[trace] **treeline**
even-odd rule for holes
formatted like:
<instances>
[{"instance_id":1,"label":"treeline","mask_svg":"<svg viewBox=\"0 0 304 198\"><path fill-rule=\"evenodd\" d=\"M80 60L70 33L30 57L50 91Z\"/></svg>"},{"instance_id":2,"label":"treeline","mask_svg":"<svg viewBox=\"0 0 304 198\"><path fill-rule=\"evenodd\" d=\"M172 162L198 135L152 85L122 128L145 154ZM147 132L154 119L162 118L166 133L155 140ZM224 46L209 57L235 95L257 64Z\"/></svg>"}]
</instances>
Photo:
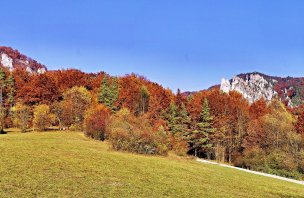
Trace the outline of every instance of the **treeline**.
<instances>
[{"instance_id":1,"label":"treeline","mask_svg":"<svg viewBox=\"0 0 304 198\"><path fill-rule=\"evenodd\" d=\"M196 94L189 100L188 109L194 124L201 117L199 112L201 101L207 99L209 102L211 113L213 119L212 124L214 130L208 142L211 146L201 150L200 156L205 157L219 161L232 163L237 166L270 173L290 177L303 179L304 167L304 110L303 106L291 109L287 108L280 100L276 99L268 103L262 99L257 101L251 105L239 94L235 92L231 92L228 94L224 94L217 90L203 92Z\"/></svg>"},{"instance_id":2,"label":"treeline","mask_svg":"<svg viewBox=\"0 0 304 198\"><path fill-rule=\"evenodd\" d=\"M175 94L156 83L151 82L145 78L134 74L118 77L112 77L104 73L88 74L74 69L51 71L41 74L30 74L22 69L15 69L12 73L1 67L0 72L0 103L1 107L0 115L1 129L12 127L17 127L24 132L32 129L43 132L52 126L57 126L62 130L82 130L86 136L99 140L108 140L114 149L119 150L145 154L155 154L166 155L170 150L182 156L187 154L233 164L242 167L297 178L303 177L304 171L304 106L290 109L277 99L267 103L262 99L250 105L238 92L223 93L217 88L186 96L179 91Z\"/></svg>"}]
</instances>

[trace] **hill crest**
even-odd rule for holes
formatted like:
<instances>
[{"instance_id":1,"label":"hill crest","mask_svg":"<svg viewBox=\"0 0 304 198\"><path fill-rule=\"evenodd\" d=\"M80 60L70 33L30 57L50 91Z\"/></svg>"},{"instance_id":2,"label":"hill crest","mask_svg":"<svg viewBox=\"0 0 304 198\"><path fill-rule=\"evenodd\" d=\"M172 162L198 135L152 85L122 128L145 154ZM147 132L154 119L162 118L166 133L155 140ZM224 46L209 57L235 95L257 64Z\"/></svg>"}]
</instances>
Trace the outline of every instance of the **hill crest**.
<instances>
[{"instance_id":1,"label":"hill crest","mask_svg":"<svg viewBox=\"0 0 304 198\"><path fill-rule=\"evenodd\" d=\"M14 48L4 46L0 46L0 65L7 68L11 71L15 69L16 68L21 68L31 73L45 73L47 70L46 66L45 66L33 59L26 56L27 55L21 54L18 50L12 49Z\"/></svg>"}]
</instances>

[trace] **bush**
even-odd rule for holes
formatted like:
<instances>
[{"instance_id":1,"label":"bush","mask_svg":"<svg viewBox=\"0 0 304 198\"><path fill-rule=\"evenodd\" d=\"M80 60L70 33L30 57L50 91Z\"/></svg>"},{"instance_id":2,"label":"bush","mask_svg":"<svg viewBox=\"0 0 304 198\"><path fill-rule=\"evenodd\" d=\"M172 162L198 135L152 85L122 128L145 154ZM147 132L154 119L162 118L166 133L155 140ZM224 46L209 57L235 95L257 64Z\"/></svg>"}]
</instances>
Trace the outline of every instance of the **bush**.
<instances>
[{"instance_id":1,"label":"bush","mask_svg":"<svg viewBox=\"0 0 304 198\"><path fill-rule=\"evenodd\" d=\"M253 147L253 148L244 151L243 156L244 154L243 158L236 158L238 159L234 162L236 166L247 168L258 171L263 171L267 165L266 164L266 154L261 148L257 147Z\"/></svg>"},{"instance_id":2,"label":"bush","mask_svg":"<svg viewBox=\"0 0 304 198\"><path fill-rule=\"evenodd\" d=\"M239 158L235 164L236 166L248 168L252 170L264 172L290 178L299 179L304 176L301 173L301 161L291 154L283 152L279 150L275 150L270 153L266 153L260 148L253 148L249 150L245 150L244 155L243 153L243 158Z\"/></svg>"},{"instance_id":3,"label":"bush","mask_svg":"<svg viewBox=\"0 0 304 198\"><path fill-rule=\"evenodd\" d=\"M177 155L180 156L186 156L188 151L189 151L189 147L188 142L183 139L183 138L176 135L177 136L171 136L170 146L172 151Z\"/></svg>"},{"instance_id":4,"label":"bush","mask_svg":"<svg viewBox=\"0 0 304 198\"><path fill-rule=\"evenodd\" d=\"M301 151L299 155L299 159L298 170L301 174L304 174L304 151Z\"/></svg>"},{"instance_id":5,"label":"bush","mask_svg":"<svg viewBox=\"0 0 304 198\"><path fill-rule=\"evenodd\" d=\"M83 129L83 125L80 123L74 123L76 124L71 124L71 125L68 129L71 131L82 131Z\"/></svg>"},{"instance_id":6,"label":"bush","mask_svg":"<svg viewBox=\"0 0 304 198\"><path fill-rule=\"evenodd\" d=\"M170 141L168 132L166 131L162 125L158 128L158 129L155 135L156 141L157 142L158 154L165 155L167 155L168 151L169 149L170 151Z\"/></svg>"},{"instance_id":7,"label":"bush","mask_svg":"<svg viewBox=\"0 0 304 198\"><path fill-rule=\"evenodd\" d=\"M96 106L92 106L89 110L87 110L85 114L84 125L84 132L86 136L99 140L105 140L106 136L106 125L107 125L110 113L108 109L105 106L101 105L94 105Z\"/></svg>"},{"instance_id":8,"label":"bush","mask_svg":"<svg viewBox=\"0 0 304 198\"><path fill-rule=\"evenodd\" d=\"M152 127L144 117L136 117L130 113L129 109L122 109L116 114L112 116L108 129L109 139L114 149L117 150L125 151L142 154L153 154L166 155L169 149L167 144L168 136L164 129L154 130Z\"/></svg>"},{"instance_id":9,"label":"bush","mask_svg":"<svg viewBox=\"0 0 304 198\"><path fill-rule=\"evenodd\" d=\"M277 150L267 155L267 164L270 169L275 170L281 170L281 172L290 172L297 171L298 164L297 163L295 158L291 154L283 152L279 150ZM283 176L285 176L284 174Z\"/></svg>"}]
</instances>

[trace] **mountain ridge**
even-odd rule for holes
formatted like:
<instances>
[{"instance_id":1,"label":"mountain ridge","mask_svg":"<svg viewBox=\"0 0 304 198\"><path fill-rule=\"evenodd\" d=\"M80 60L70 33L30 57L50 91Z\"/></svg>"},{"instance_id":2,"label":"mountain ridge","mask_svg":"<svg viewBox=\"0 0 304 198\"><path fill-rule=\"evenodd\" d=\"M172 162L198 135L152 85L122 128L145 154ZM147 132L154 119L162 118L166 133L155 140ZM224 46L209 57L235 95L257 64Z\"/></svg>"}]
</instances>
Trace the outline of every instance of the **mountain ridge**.
<instances>
[{"instance_id":1,"label":"mountain ridge","mask_svg":"<svg viewBox=\"0 0 304 198\"><path fill-rule=\"evenodd\" d=\"M304 98L304 77L281 77L268 75L257 71L246 73L241 73L228 80L223 78L220 84L216 84L205 90L215 89L219 89L228 94L231 91L235 91L239 92L247 99L250 104L262 98L269 101L276 97L282 100L286 105L291 106L298 106L303 104ZM24 69L30 73L34 73L41 74L47 72L47 67L44 65L33 59L28 57L17 50L10 47L0 46L0 65L7 68L12 71L16 68L20 68ZM190 96L200 91L186 91L181 94L186 97Z\"/></svg>"}]
</instances>

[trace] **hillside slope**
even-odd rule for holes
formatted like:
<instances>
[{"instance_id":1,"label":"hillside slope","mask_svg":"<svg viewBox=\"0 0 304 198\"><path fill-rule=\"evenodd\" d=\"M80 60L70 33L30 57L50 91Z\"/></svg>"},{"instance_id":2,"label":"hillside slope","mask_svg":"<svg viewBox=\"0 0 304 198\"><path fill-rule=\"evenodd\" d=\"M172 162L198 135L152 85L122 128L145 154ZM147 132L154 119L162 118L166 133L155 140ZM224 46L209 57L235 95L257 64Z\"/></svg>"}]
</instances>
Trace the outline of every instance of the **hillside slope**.
<instances>
[{"instance_id":1,"label":"hillside slope","mask_svg":"<svg viewBox=\"0 0 304 198\"><path fill-rule=\"evenodd\" d=\"M110 151L107 144L87 139L80 133L49 132L44 133L9 134L0 136L0 148L1 152L0 169L0 197L108 197L227 197L304 197L304 186L254 175L242 172L200 163L190 160L182 159L175 157L150 157Z\"/></svg>"}]
</instances>

